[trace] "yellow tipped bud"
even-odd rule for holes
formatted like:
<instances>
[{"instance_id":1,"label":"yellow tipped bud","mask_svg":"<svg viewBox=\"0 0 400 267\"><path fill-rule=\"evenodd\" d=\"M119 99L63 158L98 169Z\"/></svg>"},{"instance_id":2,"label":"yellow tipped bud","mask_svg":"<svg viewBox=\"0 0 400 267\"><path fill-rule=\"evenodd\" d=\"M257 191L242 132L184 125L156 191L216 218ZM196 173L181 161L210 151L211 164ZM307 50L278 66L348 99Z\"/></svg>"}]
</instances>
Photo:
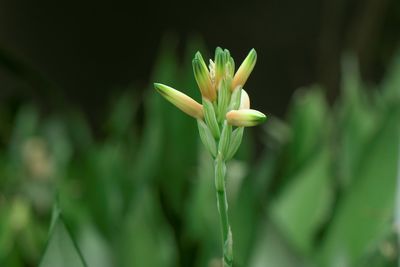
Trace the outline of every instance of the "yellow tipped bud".
<instances>
[{"instance_id":1,"label":"yellow tipped bud","mask_svg":"<svg viewBox=\"0 0 400 267\"><path fill-rule=\"evenodd\" d=\"M242 88L241 96L241 100L239 109L249 109L250 107L250 100L249 96L245 90L243 89Z\"/></svg>"},{"instance_id":2,"label":"yellow tipped bud","mask_svg":"<svg viewBox=\"0 0 400 267\"><path fill-rule=\"evenodd\" d=\"M189 115L193 117L198 119L202 119L203 117L203 108L201 104L200 104L190 97L183 93L170 87L160 83L154 83L154 86L157 91L170 102L184 112Z\"/></svg>"},{"instance_id":3,"label":"yellow tipped bud","mask_svg":"<svg viewBox=\"0 0 400 267\"><path fill-rule=\"evenodd\" d=\"M231 125L241 127L245 127L254 126L263 123L266 119L266 115L256 110L250 109L243 109L239 110L235 110L229 111L226 115L227 122Z\"/></svg>"},{"instance_id":4,"label":"yellow tipped bud","mask_svg":"<svg viewBox=\"0 0 400 267\"><path fill-rule=\"evenodd\" d=\"M243 87L251 73L256 63L257 58L257 54L255 50L256 49L252 49L239 68L234 76L231 89L234 90L237 86L241 86L243 89Z\"/></svg>"},{"instance_id":5,"label":"yellow tipped bud","mask_svg":"<svg viewBox=\"0 0 400 267\"><path fill-rule=\"evenodd\" d=\"M195 77L196 80L202 95L204 97L212 101L216 98L216 92L213 86L210 76L210 74L204 61L200 53L198 52L197 52L194 59L193 58L192 64Z\"/></svg>"}]
</instances>

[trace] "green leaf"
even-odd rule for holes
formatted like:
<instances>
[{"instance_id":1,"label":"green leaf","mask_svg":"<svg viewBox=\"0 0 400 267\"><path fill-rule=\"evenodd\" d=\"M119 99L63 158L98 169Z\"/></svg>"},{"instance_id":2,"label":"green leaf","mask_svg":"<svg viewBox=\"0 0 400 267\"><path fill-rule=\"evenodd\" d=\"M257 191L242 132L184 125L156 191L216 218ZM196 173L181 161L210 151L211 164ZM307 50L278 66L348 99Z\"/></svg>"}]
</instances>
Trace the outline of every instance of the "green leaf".
<instances>
[{"instance_id":1,"label":"green leaf","mask_svg":"<svg viewBox=\"0 0 400 267\"><path fill-rule=\"evenodd\" d=\"M334 219L327 234L325 242L321 248L321 255L319 256L322 266L354 266L374 243L379 240L386 230L392 223L393 212L395 200L396 179L397 173L399 153L399 129L400 111L399 106L388 110L381 115L383 119L380 125L377 125L377 131L372 140L364 147L363 156L359 162L357 171L352 184L346 191L338 206ZM339 257L341 264L337 265L331 264Z\"/></svg>"},{"instance_id":2,"label":"green leaf","mask_svg":"<svg viewBox=\"0 0 400 267\"><path fill-rule=\"evenodd\" d=\"M285 167L284 174L291 175L304 165L314 155L316 150L318 150L324 138L326 138L330 131L330 118L328 115L328 109L324 94L319 86L314 86L312 87L299 89L294 95L289 117L290 124L292 128L292 139L288 146L287 151L288 160Z\"/></svg>"},{"instance_id":3,"label":"green leaf","mask_svg":"<svg viewBox=\"0 0 400 267\"><path fill-rule=\"evenodd\" d=\"M256 240L260 238L259 232L263 222L265 206L269 204L270 195L268 193L278 161L278 153L271 151L267 151L257 163L253 162L248 174L240 185L238 194L235 200L230 202L230 212L231 216L234 241L234 253L235 263L239 266L247 266L249 256L253 253L253 250ZM231 187L232 178L230 180L228 169L228 198L232 192ZM248 227L250 225L253 227Z\"/></svg>"},{"instance_id":4,"label":"green leaf","mask_svg":"<svg viewBox=\"0 0 400 267\"><path fill-rule=\"evenodd\" d=\"M116 266L126 267L133 266L160 267L159 266L171 267L175 266L176 249L172 233L162 214L160 204L157 200L158 197L148 188L142 186L142 191L137 195L125 218L121 223L117 242L118 245L117 258L119 262Z\"/></svg>"},{"instance_id":5,"label":"green leaf","mask_svg":"<svg viewBox=\"0 0 400 267\"><path fill-rule=\"evenodd\" d=\"M311 254L313 247L313 243L314 237L317 232L329 213L332 200L332 196L330 168L330 160L329 149L325 148L315 154L313 159L308 161L306 165L290 179L291 182L285 187L283 191L273 203L271 209L271 215L272 219L283 231L292 245L299 251L305 254Z\"/></svg>"},{"instance_id":6,"label":"green leaf","mask_svg":"<svg viewBox=\"0 0 400 267\"><path fill-rule=\"evenodd\" d=\"M115 100L109 113L110 113L106 124L107 128L111 135L117 138L120 138L127 134L129 130L133 125L133 119L138 109L138 104L137 97L133 97L135 96L129 91L122 94Z\"/></svg>"},{"instance_id":7,"label":"green leaf","mask_svg":"<svg viewBox=\"0 0 400 267\"><path fill-rule=\"evenodd\" d=\"M60 213L56 211L56 215L54 217L50 232L50 236L48 241L47 246L40 263L38 267L72 267L70 266L79 267L87 267L87 266L75 242L72 238L70 233L66 227Z\"/></svg>"},{"instance_id":8,"label":"green leaf","mask_svg":"<svg viewBox=\"0 0 400 267\"><path fill-rule=\"evenodd\" d=\"M343 59L342 76L343 76L342 89L342 97L338 102L337 126L338 138L337 145L339 153L336 154L338 164L337 171L340 183L344 186L348 186L352 182L357 170L357 164L363 155L363 151L373 134L375 129L379 113L375 106L370 100L366 92L363 88L356 60L352 56L348 56Z\"/></svg>"},{"instance_id":9,"label":"green leaf","mask_svg":"<svg viewBox=\"0 0 400 267\"><path fill-rule=\"evenodd\" d=\"M282 234L278 229L278 228L269 222L264 221L263 226L259 233L255 242L254 248L251 255L249 263L244 266L252 267L302 267L307 266L299 257L285 240Z\"/></svg>"},{"instance_id":10,"label":"green leaf","mask_svg":"<svg viewBox=\"0 0 400 267\"><path fill-rule=\"evenodd\" d=\"M116 266L112 259L112 253L110 244L106 242L108 241L97 231L93 224L87 223L81 228L78 243L80 248L82 249L83 256L87 262L88 266L99 267L111 267Z\"/></svg>"},{"instance_id":11,"label":"green leaf","mask_svg":"<svg viewBox=\"0 0 400 267\"><path fill-rule=\"evenodd\" d=\"M382 84L383 90L383 95L386 100L386 101L391 102L396 101L396 102L400 101L400 74L399 76L400 70L400 50L398 50L394 57L394 59L391 65L389 66L388 71Z\"/></svg>"}]
</instances>

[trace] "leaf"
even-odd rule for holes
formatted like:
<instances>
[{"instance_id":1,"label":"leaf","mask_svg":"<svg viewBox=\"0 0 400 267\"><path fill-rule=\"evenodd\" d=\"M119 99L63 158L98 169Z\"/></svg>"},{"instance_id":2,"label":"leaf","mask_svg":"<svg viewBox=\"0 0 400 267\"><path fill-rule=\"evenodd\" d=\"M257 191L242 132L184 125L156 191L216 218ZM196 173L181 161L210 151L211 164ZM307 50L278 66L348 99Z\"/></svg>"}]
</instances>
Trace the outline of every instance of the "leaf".
<instances>
[{"instance_id":1,"label":"leaf","mask_svg":"<svg viewBox=\"0 0 400 267\"><path fill-rule=\"evenodd\" d=\"M377 129L373 139L365 146L362 159L359 162L354 183L348 188L340 202L336 213L324 243L321 247L321 255L319 255L321 266L354 266L361 258L368 248L376 242L384 234L392 219L395 200L396 178L399 153L399 126L400 112L399 107L393 107L382 114L383 119ZM340 259L339 263L336 259Z\"/></svg>"},{"instance_id":2,"label":"leaf","mask_svg":"<svg viewBox=\"0 0 400 267\"><path fill-rule=\"evenodd\" d=\"M306 266L298 256L294 252L287 243L282 236L278 229L272 224L263 220L263 228L259 231L249 263L243 266L256 267L302 267Z\"/></svg>"},{"instance_id":3,"label":"leaf","mask_svg":"<svg viewBox=\"0 0 400 267\"><path fill-rule=\"evenodd\" d=\"M72 238L70 233L66 227L61 215L58 211L56 211L53 220L50 232L50 236L47 244L46 249L40 262L39 267L72 267L70 266L79 267L87 267L87 266L75 242Z\"/></svg>"},{"instance_id":4,"label":"leaf","mask_svg":"<svg viewBox=\"0 0 400 267\"><path fill-rule=\"evenodd\" d=\"M337 172L342 186L347 186L351 183L357 168L357 164L363 155L363 151L375 130L379 113L375 106L367 97L368 96L365 90L363 90L362 84L356 61L353 57L348 56L343 59L342 76L343 76L342 93L342 98L338 101L337 128L336 130L338 134L337 142L334 145L339 148L336 151Z\"/></svg>"},{"instance_id":5,"label":"leaf","mask_svg":"<svg viewBox=\"0 0 400 267\"><path fill-rule=\"evenodd\" d=\"M289 241L296 249L304 254L311 254L313 247L313 243L314 237L322 223L329 213L332 200L332 196L330 168L330 156L328 147L325 147L316 153L313 159L309 160L305 166L290 179L291 182L285 187L283 191L273 203L271 209L271 218L275 224L279 225Z\"/></svg>"},{"instance_id":6,"label":"leaf","mask_svg":"<svg viewBox=\"0 0 400 267\"><path fill-rule=\"evenodd\" d=\"M114 101L107 120L106 125L107 129L112 136L120 139L126 135L133 124L133 120L136 113L138 109L137 96L136 97L128 91L122 94Z\"/></svg>"},{"instance_id":7,"label":"leaf","mask_svg":"<svg viewBox=\"0 0 400 267\"><path fill-rule=\"evenodd\" d=\"M292 131L292 137L287 149L287 160L283 175L285 180L298 170L301 166L305 165L310 158L312 159L315 151L319 150L320 145L326 138L330 129L329 123L331 118L328 115L328 110L326 101L324 95L319 87L315 86L310 88L297 90L293 100L293 105L291 109L289 118Z\"/></svg>"},{"instance_id":8,"label":"leaf","mask_svg":"<svg viewBox=\"0 0 400 267\"><path fill-rule=\"evenodd\" d=\"M399 76L400 70L400 50L398 50L394 57L392 64L389 66L388 70L389 70L384 79L382 83L383 95L387 102L394 102L392 101L398 102L400 99L400 74Z\"/></svg>"},{"instance_id":9,"label":"leaf","mask_svg":"<svg viewBox=\"0 0 400 267\"><path fill-rule=\"evenodd\" d=\"M104 238L91 223L86 223L82 228L80 232L79 241L79 245L81 249L82 247L82 252L84 257L87 262L88 266L101 267L112 267L116 265L113 264L111 251L110 246Z\"/></svg>"},{"instance_id":10,"label":"leaf","mask_svg":"<svg viewBox=\"0 0 400 267\"><path fill-rule=\"evenodd\" d=\"M269 204L269 196L267 193L277 165L277 154L269 152L264 154L261 160L250 169L250 173L245 178L241 184L236 200L230 203L230 210L233 233L234 245L233 247L234 251L235 263L239 266L247 266L249 257L253 254L253 250L255 246L255 242L259 239L259 231L261 231L263 220L265 207L268 202ZM230 186L231 180L228 180L228 198L231 193Z\"/></svg>"},{"instance_id":11,"label":"leaf","mask_svg":"<svg viewBox=\"0 0 400 267\"><path fill-rule=\"evenodd\" d=\"M176 248L172 234L168 225L162 215L160 205L153 191L146 187L142 187L142 191L137 195L125 218L121 223L117 243L118 248L117 252L119 263L115 266L136 266L157 267L162 266L169 267L176 266Z\"/></svg>"},{"instance_id":12,"label":"leaf","mask_svg":"<svg viewBox=\"0 0 400 267\"><path fill-rule=\"evenodd\" d=\"M183 216L183 212L186 198L188 194L188 188L190 181L193 177L193 171L196 168L199 143L199 137L196 120L184 114L169 103L156 94L157 99L160 100L158 113L148 119L153 123L157 123L160 130L160 149L158 155L158 161L150 167L155 173L154 166L158 166L157 171L155 174L158 182L161 188L161 192L167 213L173 214L174 220L180 220ZM195 40L189 43L186 48L184 59L185 64L180 68L178 68L176 50L172 50L171 66L169 71L171 76L168 79L167 84L171 85L177 89L194 98L199 92L192 72L191 63L194 52L194 48L202 47L201 43ZM158 77L154 81L161 81ZM155 126L156 131L158 126Z\"/></svg>"}]
</instances>

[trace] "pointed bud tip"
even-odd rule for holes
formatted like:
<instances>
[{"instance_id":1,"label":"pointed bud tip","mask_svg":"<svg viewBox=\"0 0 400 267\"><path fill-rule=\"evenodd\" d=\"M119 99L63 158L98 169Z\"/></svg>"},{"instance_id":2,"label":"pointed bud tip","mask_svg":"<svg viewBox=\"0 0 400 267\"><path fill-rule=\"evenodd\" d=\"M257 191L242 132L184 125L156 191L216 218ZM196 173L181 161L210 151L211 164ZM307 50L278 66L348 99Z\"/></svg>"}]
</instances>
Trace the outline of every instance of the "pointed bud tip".
<instances>
[{"instance_id":1,"label":"pointed bud tip","mask_svg":"<svg viewBox=\"0 0 400 267\"><path fill-rule=\"evenodd\" d=\"M219 53L223 52L223 49L222 48L218 46L218 48L217 46L215 52L216 54Z\"/></svg>"},{"instance_id":2,"label":"pointed bud tip","mask_svg":"<svg viewBox=\"0 0 400 267\"><path fill-rule=\"evenodd\" d=\"M250 62L255 62L257 59L257 53L255 49L253 48L252 48L249 53L247 57L248 58Z\"/></svg>"},{"instance_id":3,"label":"pointed bud tip","mask_svg":"<svg viewBox=\"0 0 400 267\"><path fill-rule=\"evenodd\" d=\"M154 85L153 83L154 87L157 91L158 92L161 94L166 94L164 93L168 90L168 86L165 85L160 83L154 83Z\"/></svg>"},{"instance_id":4,"label":"pointed bud tip","mask_svg":"<svg viewBox=\"0 0 400 267\"><path fill-rule=\"evenodd\" d=\"M202 54L201 55L200 51L197 51L195 55L194 59L196 59L200 61L204 60L203 59Z\"/></svg>"},{"instance_id":5,"label":"pointed bud tip","mask_svg":"<svg viewBox=\"0 0 400 267\"><path fill-rule=\"evenodd\" d=\"M257 59L257 54L255 48L251 49L249 53L242 63L234 76L233 82L232 85L232 90L237 86L239 85L244 86L252 71L256 63Z\"/></svg>"},{"instance_id":6,"label":"pointed bud tip","mask_svg":"<svg viewBox=\"0 0 400 267\"><path fill-rule=\"evenodd\" d=\"M262 123L267 119L266 115L256 110L250 109L244 109L242 110L233 110L227 113L226 116L228 123L235 126L244 127L254 126Z\"/></svg>"},{"instance_id":7,"label":"pointed bud tip","mask_svg":"<svg viewBox=\"0 0 400 267\"><path fill-rule=\"evenodd\" d=\"M262 123L266 121L267 117L265 114L260 112L258 119L258 122L261 123Z\"/></svg>"}]
</instances>

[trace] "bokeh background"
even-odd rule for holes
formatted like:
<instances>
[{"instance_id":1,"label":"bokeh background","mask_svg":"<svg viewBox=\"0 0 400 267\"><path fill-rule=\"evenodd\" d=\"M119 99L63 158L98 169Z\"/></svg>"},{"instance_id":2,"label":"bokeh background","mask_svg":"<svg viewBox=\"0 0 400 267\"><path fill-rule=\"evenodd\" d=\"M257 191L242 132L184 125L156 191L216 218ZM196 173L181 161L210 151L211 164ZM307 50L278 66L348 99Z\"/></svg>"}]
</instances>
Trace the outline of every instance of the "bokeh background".
<instances>
[{"instance_id":1,"label":"bokeh background","mask_svg":"<svg viewBox=\"0 0 400 267\"><path fill-rule=\"evenodd\" d=\"M235 266L265 267L318 266L340 267L345 266L398 266L396 191L399 164L400 76L400 2L396 0L276 0L237 2L215 1L189 2L109 2L0 0L0 266L99 266L219 266L220 240L210 158L206 155L199 141L195 121L176 110L153 91L152 82L163 82L200 99L191 70L191 60L197 49L210 58L216 46L228 48L238 65L252 47L258 51L258 63L245 87L251 98L253 107L266 113L270 119L264 126L246 130L244 143L236 158L229 166L229 199L234 235Z\"/></svg>"}]
</instances>

